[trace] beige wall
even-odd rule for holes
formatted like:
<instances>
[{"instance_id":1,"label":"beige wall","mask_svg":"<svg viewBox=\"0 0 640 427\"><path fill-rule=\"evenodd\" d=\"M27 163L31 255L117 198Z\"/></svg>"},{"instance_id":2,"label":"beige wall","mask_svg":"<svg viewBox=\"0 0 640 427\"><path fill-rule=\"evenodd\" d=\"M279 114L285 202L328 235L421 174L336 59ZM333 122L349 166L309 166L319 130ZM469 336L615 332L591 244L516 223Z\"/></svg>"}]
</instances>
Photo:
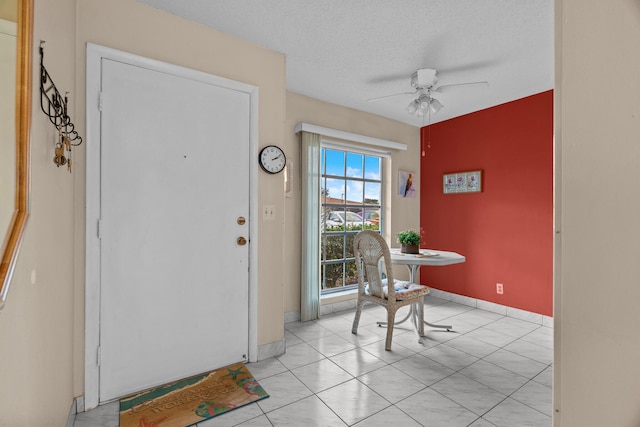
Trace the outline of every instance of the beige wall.
<instances>
[{"instance_id":1,"label":"beige wall","mask_svg":"<svg viewBox=\"0 0 640 427\"><path fill-rule=\"evenodd\" d=\"M88 140L74 151L74 175L52 164L54 129L40 110L39 93L34 90L32 137L31 215L5 308L0 314L0 427L65 425L73 396L84 394L84 146L96 142ZM34 57L34 85L38 87L38 42L45 39L45 64L60 90L70 92L70 114L81 135L85 136L85 77L86 43L90 42L245 82L259 87L259 146L282 142L285 113L285 60L284 55L258 47L131 0L59 0L55 1L35 0ZM267 224L259 223L258 345L283 340L283 263L284 208L283 175L268 176L261 174L259 178L259 204L275 204L278 220ZM35 285L30 282L35 271Z\"/></svg>"},{"instance_id":2,"label":"beige wall","mask_svg":"<svg viewBox=\"0 0 640 427\"><path fill-rule=\"evenodd\" d=\"M285 199L286 214L285 229L285 276L284 309L287 313L300 311L300 272L301 250L301 189L299 137L293 132L297 123L304 122L349 132L403 143L408 146L407 151L392 150L391 166L385 172L391 184L385 197L391 210L391 221L386 231L387 238L394 239L397 232L409 228L419 229L419 195L414 199L406 199L398 197L393 189L397 188L398 169L417 172L414 182L420 183L419 166L419 129L393 120L324 102L301 95L287 92L287 101L284 144L287 158L293 165L293 196ZM400 270L398 276L402 277L405 272Z\"/></svg>"},{"instance_id":3,"label":"beige wall","mask_svg":"<svg viewBox=\"0 0 640 427\"><path fill-rule=\"evenodd\" d=\"M557 199L558 235L555 290L555 356L554 389L556 414L554 425L567 427L600 426L635 427L640 426L640 362L640 309L640 262L640 199L637 187L640 168L640 3L636 0L619 0L606 2L577 0L556 0L556 165Z\"/></svg>"},{"instance_id":4,"label":"beige wall","mask_svg":"<svg viewBox=\"0 0 640 427\"><path fill-rule=\"evenodd\" d=\"M9 21L16 22L17 20L17 6L18 0L0 0L0 19L4 19Z\"/></svg>"},{"instance_id":5,"label":"beige wall","mask_svg":"<svg viewBox=\"0 0 640 427\"><path fill-rule=\"evenodd\" d=\"M15 98L7 94L14 94L16 90L16 39L15 24L7 21L1 21L2 27L0 31L0 92L4 95L0 100L0 138L0 183L0 228L3 234L8 230L15 206L16 169L15 164L16 145L15 122ZM1 31L9 31L7 33Z\"/></svg>"},{"instance_id":6,"label":"beige wall","mask_svg":"<svg viewBox=\"0 0 640 427\"><path fill-rule=\"evenodd\" d=\"M52 164L55 129L40 110L39 92L34 89L31 135L31 187L30 216L5 307L0 314L0 427L65 425L73 394L73 331L82 325L74 324L73 231L74 218L73 203L73 176ZM61 90L74 90L75 81L74 68L75 59L74 50L75 0L60 0L55 2L36 1L33 60L34 82L38 82L39 68L38 42L46 39L45 63ZM37 402L38 410L33 410L32 402ZM35 276L32 284L32 271Z\"/></svg>"}]
</instances>

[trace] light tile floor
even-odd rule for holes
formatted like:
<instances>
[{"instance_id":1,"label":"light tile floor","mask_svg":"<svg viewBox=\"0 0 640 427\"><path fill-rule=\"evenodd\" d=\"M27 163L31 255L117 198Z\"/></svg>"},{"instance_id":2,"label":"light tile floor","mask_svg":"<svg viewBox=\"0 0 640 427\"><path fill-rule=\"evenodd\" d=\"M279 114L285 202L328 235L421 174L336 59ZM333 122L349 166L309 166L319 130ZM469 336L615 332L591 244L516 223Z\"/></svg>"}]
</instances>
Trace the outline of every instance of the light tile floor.
<instances>
[{"instance_id":1,"label":"light tile floor","mask_svg":"<svg viewBox=\"0 0 640 427\"><path fill-rule=\"evenodd\" d=\"M384 426L460 426L487 427L550 426L552 410L552 355L553 332L551 328L428 296L424 315L429 321L454 325L452 332L425 327L425 336L421 345L409 321L395 328L391 352L384 351L385 330L374 323L386 317L382 307L368 307L364 310L357 335L350 334L354 311L337 313L313 322L285 324L286 354L246 365L269 394L269 398L200 423L198 427L244 426L249 427L288 426L356 426L361 427ZM74 427L118 427L118 408L115 402L75 416Z\"/></svg>"}]
</instances>

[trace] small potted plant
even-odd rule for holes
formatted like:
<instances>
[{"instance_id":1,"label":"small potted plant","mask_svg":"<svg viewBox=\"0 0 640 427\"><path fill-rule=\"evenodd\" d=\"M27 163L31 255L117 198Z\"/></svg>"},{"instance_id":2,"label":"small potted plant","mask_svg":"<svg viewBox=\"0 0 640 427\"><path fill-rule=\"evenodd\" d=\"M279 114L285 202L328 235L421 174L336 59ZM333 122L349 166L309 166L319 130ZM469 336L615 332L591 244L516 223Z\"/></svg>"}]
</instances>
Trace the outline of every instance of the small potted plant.
<instances>
[{"instance_id":1,"label":"small potted plant","mask_svg":"<svg viewBox=\"0 0 640 427\"><path fill-rule=\"evenodd\" d=\"M397 234L397 239L401 246L401 252L409 254L419 254L420 238L420 234L413 230L407 230L401 232Z\"/></svg>"}]
</instances>

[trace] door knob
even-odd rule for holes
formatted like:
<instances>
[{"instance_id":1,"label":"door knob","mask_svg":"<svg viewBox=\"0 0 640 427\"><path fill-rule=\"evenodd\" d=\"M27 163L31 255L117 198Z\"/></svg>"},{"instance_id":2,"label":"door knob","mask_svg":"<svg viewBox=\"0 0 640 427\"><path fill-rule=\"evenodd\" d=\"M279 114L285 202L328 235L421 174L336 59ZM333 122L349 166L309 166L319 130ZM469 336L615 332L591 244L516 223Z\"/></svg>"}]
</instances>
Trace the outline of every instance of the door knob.
<instances>
[{"instance_id":1,"label":"door knob","mask_svg":"<svg viewBox=\"0 0 640 427\"><path fill-rule=\"evenodd\" d=\"M242 237L238 237L237 240L237 244L241 246L245 245L247 242L246 238Z\"/></svg>"}]
</instances>

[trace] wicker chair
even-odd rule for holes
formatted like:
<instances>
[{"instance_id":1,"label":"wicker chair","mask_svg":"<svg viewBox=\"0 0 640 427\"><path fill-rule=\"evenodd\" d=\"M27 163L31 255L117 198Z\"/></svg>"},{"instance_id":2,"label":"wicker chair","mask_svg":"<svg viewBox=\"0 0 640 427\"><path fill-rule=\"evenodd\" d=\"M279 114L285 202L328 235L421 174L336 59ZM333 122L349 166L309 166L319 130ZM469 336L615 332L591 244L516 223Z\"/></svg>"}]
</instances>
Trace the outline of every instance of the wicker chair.
<instances>
[{"instance_id":1,"label":"wicker chair","mask_svg":"<svg viewBox=\"0 0 640 427\"><path fill-rule=\"evenodd\" d=\"M358 297L355 317L353 322L352 333L357 335L357 330L363 305L368 302L384 306L387 311L387 329L385 349L390 352L396 311L401 307L412 304L417 304L418 319L413 319L417 332L421 338L424 334L424 296L429 293L429 287L409 282L394 280L390 254L388 246L384 239L376 231L366 230L357 234L353 243L358 279ZM387 286L391 282L396 286ZM386 278L382 276L386 271Z\"/></svg>"}]
</instances>

